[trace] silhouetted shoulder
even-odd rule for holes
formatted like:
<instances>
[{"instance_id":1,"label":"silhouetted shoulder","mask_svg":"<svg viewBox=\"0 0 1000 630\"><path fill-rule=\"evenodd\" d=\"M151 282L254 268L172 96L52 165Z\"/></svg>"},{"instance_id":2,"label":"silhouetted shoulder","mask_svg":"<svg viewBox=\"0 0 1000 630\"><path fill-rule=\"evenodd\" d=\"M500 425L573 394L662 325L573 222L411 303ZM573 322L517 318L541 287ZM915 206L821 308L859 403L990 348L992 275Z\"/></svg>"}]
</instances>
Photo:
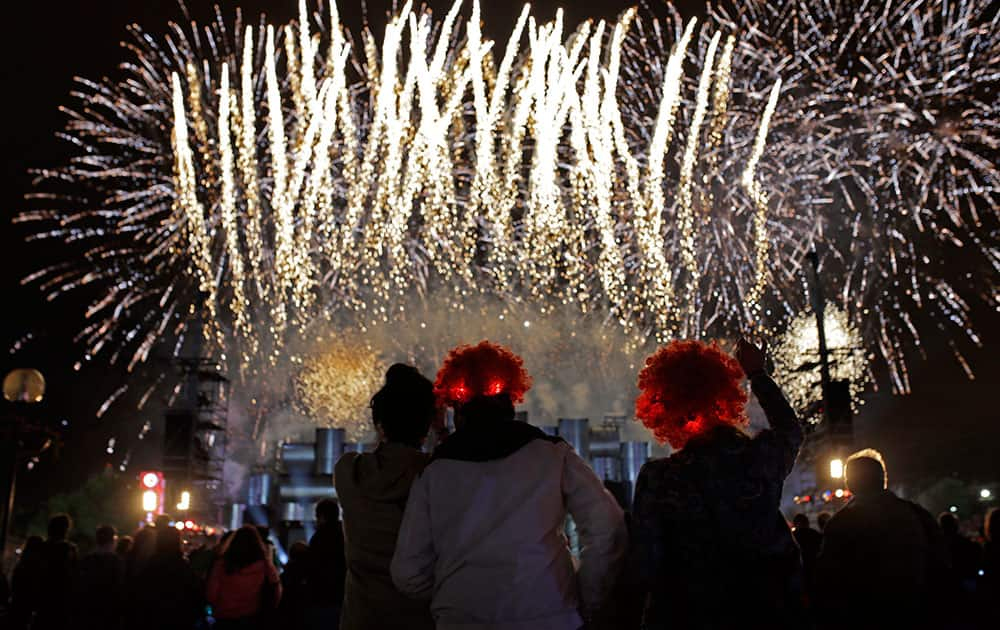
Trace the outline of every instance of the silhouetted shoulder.
<instances>
[{"instance_id":1,"label":"silhouetted shoulder","mask_svg":"<svg viewBox=\"0 0 1000 630\"><path fill-rule=\"evenodd\" d=\"M651 459L642 465L639 475L647 477L660 474L669 467L669 458L658 458L654 459Z\"/></svg>"},{"instance_id":2,"label":"silhouetted shoulder","mask_svg":"<svg viewBox=\"0 0 1000 630\"><path fill-rule=\"evenodd\" d=\"M339 481L351 475L357 461L362 454L355 452L348 452L341 456L335 465L334 472L334 485L337 486Z\"/></svg>"},{"instance_id":3,"label":"silhouetted shoulder","mask_svg":"<svg viewBox=\"0 0 1000 630\"><path fill-rule=\"evenodd\" d=\"M346 452L338 460L335 466L335 471L342 468L346 469L354 465L361 453L353 452Z\"/></svg>"}]
</instances>

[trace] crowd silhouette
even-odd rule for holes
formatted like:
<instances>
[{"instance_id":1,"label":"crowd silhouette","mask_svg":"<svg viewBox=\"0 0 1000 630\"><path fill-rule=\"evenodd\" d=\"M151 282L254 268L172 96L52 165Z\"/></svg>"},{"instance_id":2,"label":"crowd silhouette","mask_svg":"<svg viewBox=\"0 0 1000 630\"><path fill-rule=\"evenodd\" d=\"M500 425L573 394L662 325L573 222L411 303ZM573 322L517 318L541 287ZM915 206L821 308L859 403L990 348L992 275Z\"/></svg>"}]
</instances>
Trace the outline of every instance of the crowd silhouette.
<instances>
[{"instance_id":1,"label":"crowd silhouette","mask_svg":"<svg viewBox=\"0 0 1000 630\"><path fill-rule=\"evenodd\" d=\"M100 629L343 630L510 630L782 628L995 628L1000 598L1000 515L988 513L981 543L965 537L954 514L933 515L889 490L887 467L879 452L866 448L847 459L843 475L853 498L835 514L795 515L790 524L778 509L783 486L804 440L804 427L765 368L765 350L742 340L732 357L715 345L680 340L650 356L640 375L636 417L675 451L642 467L631 502L614 496L571 445L515 418L514 410L532 383L518 356L490 342L453 349L433 382L409 365L393 364L370 406L379 445L371 452L345 454L335 466L336 500L324 499L315 506L316 531L308 542L293 543L281 571L267 529L253 525L187 542L165 515L127 537L108 525L96 528L93 550L81 557L70 539L72 520L61 513L50 518L46 539L34 535L24 542L9 582L0 579L1 626L13 630ZM753 435L747 430L745 378L765 413L769 427ZM449 436L442 409L453 408L455 430Z\"/></svg>"}]
</instances>

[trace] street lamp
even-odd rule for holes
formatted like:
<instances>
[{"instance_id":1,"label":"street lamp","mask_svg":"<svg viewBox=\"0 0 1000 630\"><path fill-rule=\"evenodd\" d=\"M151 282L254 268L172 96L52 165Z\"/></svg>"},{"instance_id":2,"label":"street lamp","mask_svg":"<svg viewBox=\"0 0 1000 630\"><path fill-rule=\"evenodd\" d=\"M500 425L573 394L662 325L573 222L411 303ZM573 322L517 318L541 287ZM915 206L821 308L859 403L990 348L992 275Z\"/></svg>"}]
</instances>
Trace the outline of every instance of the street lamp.
<instances>
[{"instance_id":1,"label":"street lamp","mask_svg":"<svg viewBox=\"0 0 1000 630\"><path fill-rule=\"evenodd\" d=\"M844 475L844 467L843 460L839 458L835 458L830 461L830 477L834 479L842 479Z\"/></svg>"},{"instance_id":2,"label":"street lamp","mask_svg":"<svg viewBox=\"0 0 1000 630\"><path fill-rule=\"evenodd\" d=\"M38 370L27 368L18 368L7 373L3 382L4 399L15 409L9 417L11 422L3 427L3 435L0 439L0 461L6 464L0 468L0 507L4 511L0 522L0 556L5 551L8 532L14 506L16 474L18 461L19 431L23 418L24 406L41 402L45 393L45 379Z\"/></svg>"},{"instance_id":3,"label":"street lamp","mask_svg":"<svg viewBox=\"0 0 1000 630\"><path fill-rule=\"evenodd\" d=\"M5 376L3 384L4 397L8 402L17 403L27 403L31 404L41 402L44 396L46 386L44 377L38 370L27 368L19 368L11 371Z\"/></svg>"}]
</instances>

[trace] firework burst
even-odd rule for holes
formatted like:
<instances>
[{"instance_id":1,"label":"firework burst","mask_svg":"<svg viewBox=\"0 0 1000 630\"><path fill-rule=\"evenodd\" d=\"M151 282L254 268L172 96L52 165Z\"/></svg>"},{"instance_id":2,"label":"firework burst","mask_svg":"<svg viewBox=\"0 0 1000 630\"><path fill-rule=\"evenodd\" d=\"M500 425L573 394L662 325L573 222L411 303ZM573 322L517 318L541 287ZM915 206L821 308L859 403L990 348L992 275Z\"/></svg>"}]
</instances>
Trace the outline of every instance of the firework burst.
<instances>
[{"instance_id":1,"label":"firework burst","mask_svg":"<svg viewBox=\"0 0 1000 630\"><path fill-rule=\"evenodd\" d=\"M820 200L827 206L815 215L825 284L887 369L894 392L909 392L908 360L922 353L922 340L927 334L943 336L970 377L972 372L961 352L960 340L980 344L971 319L971 303L982 301L995 310L998 300L996 278L1000 270L997 151L999 145L996 86L1000 73L1000 39L996 10L983 0L906 0L899 2L879 0L862 3L837 1L820 3L719 2L711 8L713 25L745 31L744 57L736 63L738 78L753 67L780 67L787 84L792 84L787 105L771 125L770 148L775 151L828 156L823 161L778 160L787 170L784 179L809 183L807 200ZM783 136L782 113L792 117L792 136Z\"/></svg>"},{"instance_id":2,"label":"firework burst","mask_svg":"<svg viewBox=\"0 0 1000 630\"><path fill-rule=\"evenodd\" d=\"M21 221L55 222L39 235L82 244L94 265L50 266L32 278L55 295L88 285L107 289L90 308L82 339L91 356L105 351L134 367L163 337L182 336L192 320L203 320L209 341L241 372L293 359L286 347L320 314L335 312L367 322L387 321L399 315L409 293L450 292L455 305L478 293L538 301L541 312L566 303L610 315L625 331L662 340L694 329L691 322L701 317L694 180L711 94L714 106L710 124L718 128L724 115L732 41L704 56L691 120L680 130L677 113L684 111L683 63L695 24L667 64L671 70L654 89L663 101L646 146L632 145L617 94L625 38L635 15L629 10L615 24L584 24L567 36L560 13L552 24L537 24L525 8L499 62L479 31L479 5L473 2L470 25L462 30L458 2L439 25L407 4L390 22L379 49L368 36L361 56L338 22L335 5L320 29L302 1L299 21L282 29L236 25L231 36L221 19L203 32L176 27L164 47L136 30L135 59L121 83L86 83L70 130L88 152L63 170L41 173L49 180L68 180L102 193L81 211L44 211L22 215ZM683 200L674 231L683 266L676 274L663 238L669 218L660 208L674 194ZM757 146L744 152L745 184L760 191L753 173L766 132L767 113L756 125ZM765 286L761 264L748 268L750 290L740 300L755 309ZM677 153L685 164L678 182L666 178L667 158ZM756 248L768 231L758 223Z\"/></svg>"},{"instance_id":3,"label":"firework burst","mask_svg":"<svg viewBox=\"0 0 1000 630\"><path fill-rule=\"evenodd\" d=\"M815 314L811 311L805 311L793 319L772 349L776 377L790 402L802 418L814 424L821 422L820 403L823 399L820 364L819 341ZM826 307L824 311L824 327L826 336L831 379L846 381L849 385L854 413L858 411L864 391L871 383L870 362L859 331L851 322L844 311L836 307Z\"/></svg>"},{"instance_id":4,"label":"firework burst","mask_svg":"<svg viewBox=\"0 0 1000 630\"><path fill-rule=\"evenodd\" d=\"M247 384L275 367L302 369L301 338L323 322L333 330L367 332L420 321L429 306L459 318L484 311L467 305L491 301L542 317L569 310L599 330L615 330L631 352L674 337L715 337L782 328L805 307L800 265L813 246L820 250L825 287L889 371L894 390L908 391L906 365L924 330L955 331L978 343L969 316L971 298L997 304L996 83L1000 65L1000 29L982 1L910 0L894 3L724 2L711 6L707 23L684 22L668 5L666 19L629 11L613 23L537 23L525 7L500 56L481 32L478 1L465 23L458 1L440 22L406 2L379 42L367 31L357 46L331 5L314 12L300 0L298 21L280 28L218 19L205 28L174 26L163 41L135 29L121 81L80 81L65 137L81 149L67 167L39 172L38 208L18 218L34 227L33 238L67 243L63 258L28 278L53 298L72 292L90 300L79 339L88 359L100 356L133 370L161 346L177 353L191 330L204 328L207 345ZM942 256L960 244L966 254L959 277L940 266ZM975 284L960 274L983 271Z\"/></svg>"},{"instance_id":5,"label":"firework burst","mask_svg":"<svg viewBox=\"0 0 1000 630\"><path fill-rule=\"evenodd\" d=\"M318 339L310 353L305 357L295 382L296 398L305 415L321 425L344 428L352 442L366 443L371 436L371 423L368 411L369 400L381 384L386 365L370 347L356 340L353 344L340 335L330 339Z\"/></svg>"}]
</instances>

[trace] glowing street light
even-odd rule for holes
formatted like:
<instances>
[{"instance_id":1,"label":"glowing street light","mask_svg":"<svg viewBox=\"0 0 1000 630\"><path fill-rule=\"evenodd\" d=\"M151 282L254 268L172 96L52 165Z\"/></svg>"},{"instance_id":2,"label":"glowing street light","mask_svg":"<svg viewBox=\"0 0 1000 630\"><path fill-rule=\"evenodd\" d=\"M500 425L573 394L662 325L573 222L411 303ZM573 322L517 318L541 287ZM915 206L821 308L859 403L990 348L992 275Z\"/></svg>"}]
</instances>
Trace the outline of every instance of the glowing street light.
<instances>
[{"instance_id":1,"label":"glowing street light","mask_svg":"<svg viewBox=\"0 0 1000 630\"><path fill-rule=\"evenodd\" d=\"M17 368L7 373L3 379L3 395L5 400L12 405L12 422L4 422L0 429L0 487L0 551L6 548L7 536L14 507L17 468L19 460L20 431L24 422L25 407L41 402L44 398L46 386L44 377L38 370L27 368ZM7 420L8 410L4 408L3 419ZM33 468L33 462L29 462L28 469Z\"/></svg>"},{"instance_id":2,"label":"glowing street light","mask_svg":"<svg viewBox=\"0 0 1000 630\"><path fill-rule=\"evenodd\" d=\"M27 368L14 369L6 375L3 382L4 398L10 402L35 403L41 402L44 396L46 386L44 377L38 370Z\"/></svg>"},{"instance_id":3,"label":"glowing street light","mask_svg":"<svg viewBox=\"0 0 1000 630\"><path fill-rule=\"evenodd\" d=\"M844 468L843 459L835 458L830 461L830 477L834 479L839 479L843 478L844 472Z\"/></svg>"},{"instance_id":4,"label":"glowing street light","mask_svg":"<svg viewBox=\"0 0 1000 630\"><path fill-rule=\"evenodd\" d=\"M983 499L989 499L992 495L991 491L987 488L983 488L980 492L980 497Z\"/></svg>"}]
</instances>

